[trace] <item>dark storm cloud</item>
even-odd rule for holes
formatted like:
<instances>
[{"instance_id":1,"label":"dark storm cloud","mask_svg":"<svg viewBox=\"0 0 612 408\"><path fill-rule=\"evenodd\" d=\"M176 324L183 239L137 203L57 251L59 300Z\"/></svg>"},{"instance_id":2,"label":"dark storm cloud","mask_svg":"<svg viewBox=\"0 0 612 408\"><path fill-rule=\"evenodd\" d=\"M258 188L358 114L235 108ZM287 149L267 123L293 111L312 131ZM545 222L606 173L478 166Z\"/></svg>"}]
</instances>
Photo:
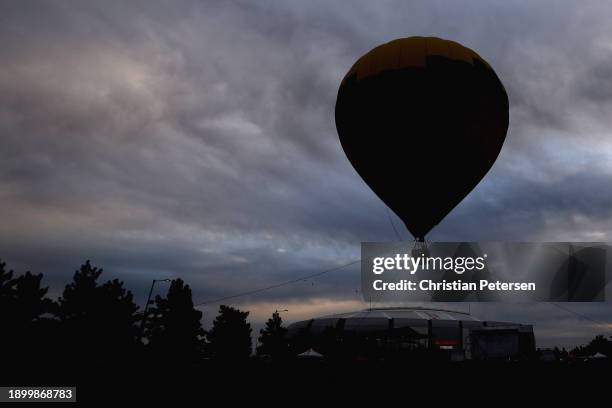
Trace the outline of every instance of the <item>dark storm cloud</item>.
<instances>
[{"instance_id":1,"label":"dark storm cloud","mask_svg":"<svg viewBox=\"0 0 612 408\"><path fill-rule=\"evenodd\" d=\"M159 1L113 2L4 2L0 7L0 45L4 59L0 67L0 254L14 269L44 271L55 294L86 257L105 267L108 277L121 277L141 297L152 278L181 276L191 283L199 301L281 282L359 258L359 241L396 240L383 205L361 181L344 156L336 136L333 111L338 82L357 57L376 45L402 35L434 35L457 40L479 52L498 71L511 100L511 127L500 159L480 186L431 233L431 240L609 240L612 222L610 189L612 146L609 135L612 94L612 29L608 23L612 6L603 3L513 2L322 2ZM354 289L358 286L356 268L348 268L329 275L237 300L253 310L289 302L303 314L360 306ZM509 308L515 319L524 319L524 310ZM392 217L403 238L409 238L396 217ZM534 321L542 322L550 311L542 311ZM432 168L444 169L443 163L432 163Z\"/></svg>"}]
</instances>

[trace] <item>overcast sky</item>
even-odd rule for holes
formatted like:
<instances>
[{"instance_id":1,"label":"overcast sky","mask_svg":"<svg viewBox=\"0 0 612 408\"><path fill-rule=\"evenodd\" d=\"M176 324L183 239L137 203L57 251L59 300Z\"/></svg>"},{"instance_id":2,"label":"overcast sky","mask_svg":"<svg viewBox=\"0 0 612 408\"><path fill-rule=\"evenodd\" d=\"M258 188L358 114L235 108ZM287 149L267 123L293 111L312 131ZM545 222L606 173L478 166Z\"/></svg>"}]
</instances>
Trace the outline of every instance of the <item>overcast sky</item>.
<instances>
[{"instance_id":1,"label":"overcast sky","mask_svg":"<svg viewBox=\"0 0 612 408\"><path fill-rule=\"evenodd\" d=\"M339 144L334 123L334 103L340 80L356 59L376 45L398 37L429 35L455 40L475 50L493 66L509 93L510 125L506 142L494 167L476 189L427 237L431 240L470 241L612 241L612 211L612 3L603 1L314 1L28 1L0 2L0 255L15 271L43 272L52 294L58 294L85 258L104 268L107 278L120 277L142 302L152 278L181 277L191 285L197 302L278 283L359 259L360 242L397 240L384 207L351 167ZM356 292L360 276L356 265L307 281L227 302L251 310L255 325L276 309L288 308L287 321L365 307ZM472 312L480 317L534 323L539 345L582 343L604 328L547 304L533 305L473 305ZM600 321L612 322L610 304L567 306ZM213 318L218 304L203 307L206 322ZM404 240L412 238L393 217Z\"/></svg>"}]
</instances>

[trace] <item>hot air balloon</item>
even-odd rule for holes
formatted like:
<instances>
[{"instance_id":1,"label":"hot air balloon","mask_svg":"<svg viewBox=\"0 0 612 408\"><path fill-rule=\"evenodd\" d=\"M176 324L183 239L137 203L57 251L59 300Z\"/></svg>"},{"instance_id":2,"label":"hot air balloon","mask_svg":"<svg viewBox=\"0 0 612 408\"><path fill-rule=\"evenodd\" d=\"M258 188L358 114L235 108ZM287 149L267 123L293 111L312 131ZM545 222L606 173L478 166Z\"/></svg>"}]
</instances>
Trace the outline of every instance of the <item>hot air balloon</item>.
<instances>
[{"instance_id":1,"label":"hot air balloon","mask_svg":"<svg viewBox=\"0 0 612 408\"><path fill-rule=\"evenodd\" d=\"M412 235L419 241L471 192L493 165L501 150L508 127L508 97L500 80L489 64L474 51L456 42L432 37L412 37L394 40L373 49L357 60L340 83L335 109L336 126L342 147L353 167L383 202L400 217Z\"/></svg>"}]
</instances>

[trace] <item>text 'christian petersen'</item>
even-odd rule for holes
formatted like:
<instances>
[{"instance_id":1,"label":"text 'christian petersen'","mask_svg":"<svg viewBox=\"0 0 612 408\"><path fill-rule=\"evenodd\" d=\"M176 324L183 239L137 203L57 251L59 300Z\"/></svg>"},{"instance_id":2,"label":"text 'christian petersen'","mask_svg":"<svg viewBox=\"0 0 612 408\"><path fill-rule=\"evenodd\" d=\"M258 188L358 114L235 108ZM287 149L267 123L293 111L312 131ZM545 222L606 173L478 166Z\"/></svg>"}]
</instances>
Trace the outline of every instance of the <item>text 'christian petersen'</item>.
<instances>
[{"instance_id":1,"label":"text 'christian petersen'","mask_svg":"<svg viewBox=\"0 0 612 408\"><path fill-rule=\"evenodd\" d=\"M422 280L417 282L404 279L396 282L385 282L381 280L373 280L373 289L377 291L414 291L418 290L425 291L467 291L471 292L479 290L482 291L536 291L536 285L532 282L508 282L480 280L478 284L475 282L464 282L460 280L450 281L443 280L439 282L428 280Z\"/></svg>"}]
</instances>

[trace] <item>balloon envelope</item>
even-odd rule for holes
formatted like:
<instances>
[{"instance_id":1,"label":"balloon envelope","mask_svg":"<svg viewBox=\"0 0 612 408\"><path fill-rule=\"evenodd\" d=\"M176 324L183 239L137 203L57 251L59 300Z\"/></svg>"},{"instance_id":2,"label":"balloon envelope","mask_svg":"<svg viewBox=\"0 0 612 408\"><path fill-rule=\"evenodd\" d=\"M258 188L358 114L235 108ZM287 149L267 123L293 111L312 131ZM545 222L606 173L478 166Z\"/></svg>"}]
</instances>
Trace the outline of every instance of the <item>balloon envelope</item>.
<instances>
[{"instance_id":1,"label":"balloon envelope","mask_svg":"<svg viewBox=\"0 0 612 408\"><path fill-rule=\"evenodd\" d=\"M401 218L412 235L421 240L436 225L477 185L494 163L504 142L508 126L508 98L502 83L488 63L473 51L455 42L431 37L412 37L395 40L377 47L360 58L347 73L339 88L335 110L336 126L343 149L354 168L377 195Z\"/></svg>"}]
</instances>

